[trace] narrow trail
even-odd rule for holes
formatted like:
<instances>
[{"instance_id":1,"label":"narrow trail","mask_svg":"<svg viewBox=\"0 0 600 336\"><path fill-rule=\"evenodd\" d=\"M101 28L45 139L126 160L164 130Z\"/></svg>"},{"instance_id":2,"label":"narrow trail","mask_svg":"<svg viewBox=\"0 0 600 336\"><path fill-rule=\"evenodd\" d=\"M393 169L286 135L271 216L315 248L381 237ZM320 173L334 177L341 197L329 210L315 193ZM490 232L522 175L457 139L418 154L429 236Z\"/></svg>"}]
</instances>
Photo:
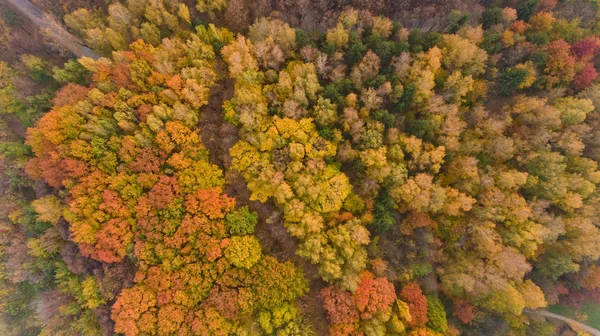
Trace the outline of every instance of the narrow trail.
<instances>
[{"instance_id":1,"label":"narrow trail","mask_svg":"<svg viewBox=\"0 0 600 336\"><path fill-rule=\"evenodd\" d=\"M41 10L28 0L2 0L11 5L18 11L31 20L34 25L36 25L41 32L52 40L52 42L71 52L78 57L89 57L97 60L100 56L82 43L82 41L67 31L63 25L51 16L42 12Z\"/></svg>"},{"instance_id":2,"label":"narrow trail","mask_svg":"<svg viewBox=\"0 0 600 336\"><path fill-rule=\"evenodd\" d=\"M230 79L220 79L211 90L208 105L202 110L198 124L202 141L209 153L211 162L219 166L226 174L226 184L224 190L226 194L236 199L239 204L248 204L250 209L257 212L259 220L255 230L255 234L266 252L281 261L291 261L301 268L309 282L309 292L298 300L299 305L306 318L312 321L316 334L321 335L327 334L328 323L325 318L326 314L318 294L327 285L320 277L316 266L305 259L295 254L299 242L290 235L283 225L283 219L279 216L272 216L280 212L272 201L264 203L249 200L251 194L243 177L227 169L231 166L231 157L228 150L239 140L237 128L224 120L222 109L223 102L233 96L234 80ZM226 73L227 69L223 63L217 63L217 69L218 73Z\"/></svg>"},{"instance_id":3,"label":"narrow trail","mask_svg":"<svg viewBox=\"0 0 600 336\"><path fill-rule=\"evenodd\" d=\"M560 320L566 322L575 327L579 328L584 331L589 333L594 336L600 336L600 331L596 329L582 323L578 321L553 313L546 310L530 310L528 309L524 312L528 313L546 317Z\"/></svg>"}]
</instances>

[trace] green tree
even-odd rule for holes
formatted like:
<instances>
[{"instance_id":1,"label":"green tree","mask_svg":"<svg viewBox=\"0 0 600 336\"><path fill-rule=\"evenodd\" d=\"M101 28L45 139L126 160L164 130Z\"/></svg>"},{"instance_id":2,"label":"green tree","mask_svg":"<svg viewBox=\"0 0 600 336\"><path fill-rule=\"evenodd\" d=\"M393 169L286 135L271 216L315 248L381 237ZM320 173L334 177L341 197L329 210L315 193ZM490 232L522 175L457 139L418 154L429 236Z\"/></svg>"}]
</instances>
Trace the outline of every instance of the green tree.
<instances>
[{"instance_id":1,"label":"green tree","mask_svg":"<svg viewBox=\"0 0 600 336\"><path fill-rule=\"evenodd\" d=\"M254 228L256 225L258 220L258 216L256 212L251 212L247 206L240 207L234 212L228 213L226 217L226 222L229 228L229 234L239 236L253 234L254 232Z\"/></svg>"}]
</instances>

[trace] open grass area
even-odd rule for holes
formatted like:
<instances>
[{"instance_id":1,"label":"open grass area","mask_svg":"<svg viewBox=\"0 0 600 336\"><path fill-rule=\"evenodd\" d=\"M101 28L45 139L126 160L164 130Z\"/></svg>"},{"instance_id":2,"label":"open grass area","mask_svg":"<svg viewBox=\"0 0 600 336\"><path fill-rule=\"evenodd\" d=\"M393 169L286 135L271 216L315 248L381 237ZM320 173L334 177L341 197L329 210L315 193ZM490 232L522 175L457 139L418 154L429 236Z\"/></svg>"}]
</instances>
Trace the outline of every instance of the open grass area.
<instances>
[{"instance_id":1,"label":"open grass area","mask_svg":"<svg viewBox=\"0 0 600 336\"><path fill-rule=\"evenodd\" d=\"M586 313L589 318L585 321L581 321L584 323L592 327L600 330L600 305L592 303L583 303L579 312L582 313ZM558 314L577 320L576 316L578 311L570 307L560 305L548 306L548 310L554 313Z\"/></svg>"}]
</instances>

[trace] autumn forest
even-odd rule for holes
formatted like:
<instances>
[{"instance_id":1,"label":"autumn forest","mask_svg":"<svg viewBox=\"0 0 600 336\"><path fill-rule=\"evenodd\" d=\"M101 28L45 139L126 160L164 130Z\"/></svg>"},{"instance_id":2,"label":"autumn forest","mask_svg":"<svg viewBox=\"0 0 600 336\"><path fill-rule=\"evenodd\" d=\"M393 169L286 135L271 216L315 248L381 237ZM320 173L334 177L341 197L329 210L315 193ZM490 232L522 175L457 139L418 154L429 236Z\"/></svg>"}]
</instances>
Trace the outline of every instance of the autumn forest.
<instances>
[{"instance_id":1,"label":"autumn forest","mask_svg":"<svg viewBox=\"0 0 600 336\"><path fill-rule=\"evenodd\" d=\"M1 0L0 11L0 336L126 335L277 336L516 336L597 335L600 324L600 4L598 0L401 0Z\"/></svg>"}]
</instances>

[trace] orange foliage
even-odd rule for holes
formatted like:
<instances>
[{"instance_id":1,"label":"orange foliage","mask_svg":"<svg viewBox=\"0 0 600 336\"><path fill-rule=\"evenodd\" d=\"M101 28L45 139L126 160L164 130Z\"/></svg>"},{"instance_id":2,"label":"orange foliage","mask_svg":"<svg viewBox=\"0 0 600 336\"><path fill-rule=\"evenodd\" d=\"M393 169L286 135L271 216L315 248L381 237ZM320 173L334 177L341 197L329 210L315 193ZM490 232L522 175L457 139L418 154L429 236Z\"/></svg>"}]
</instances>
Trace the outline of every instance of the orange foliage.
<instances>
[{"instance_id":1,"label":"orange foliage","mask_svg":"<svg viewBox=\"0 0 600 336\"><path fill-rule=\"evenodd\" d=\"M385 278L376 278L371 272L363 271L360 276L360 284L354 293L331 286L325 288L321 291L320 296L324 302L324 307L327 312L328 319L332 324L330 330L330 334L335 335L362 335L362 332L356 329L360 320L366 320L374 318L377 316L386 315L385 312L391 312L392 306L396 299L394 286Z\"/></svg>"},{"instance_id":2,"label":"orange foliage","mask_svg":"<svg viewBox=\"0 0 600 336\"><path fill-rule=\"evenodd\" d=\"M458 317L462 322L466 324L470 324L473 320L475 316L474 306L469 303L468 301L457 298L453 299L454 307L454 316Z\"/></svg>"},{"instance_id":3,"label":"orange foliage","mask_svg":"<svg viewBox=\"0 0 600 336\"><path fill-rule=\"evenodd\" d=\"M393 284L389 282L386 278L375 278L372 273L364 271L361 275L361 281L359 286L354 294L356 306L360 312L361 319L368 319L374 317L375 314L379 312L390 310L392 305L396 298L396 294Z\"/></svg>"},{"instance_id":4,"label":"orange foliage","mask_svg":"<svg viewBox=\"0 0 600 336\"><path fill-rule=\"evenodd\" d=\"M235 200L221 193L221 187L215 187L204 190L200 190L193 194L187 196L185 205L188 212L192 214L203 214L212 219L220 219L224 218L226 212L233 210Z\"/></svg>"},{"instance_id":5,"label":"orange foliage","mask_svg":"<svg viewBox=\"0 0 600 336\"><path fill-rule=\"evenodd\" d=\"M77 84L72 83L68 83L57 92L52 102L55 107L59 107L67 105L71 105L79 101L80 101L86 97L90 89Z\"/></svg>"},{"instance_id":6,"label":"orange foliage","mask_svg":"<svg viewBox=\"0 0 600 336\"><path fill-rule=\"evenodd\" d=\"M594 265L594 266L590 267L585 276L581 282L581 286L589 290L600 289L600 267Z\"/></svg>"},{"instance_id":7,"label":"orange foliage","mask_svg":"<svg viewBox=\"0 0 600 336\"><path fill-rule=\"evenodd\" d=\"M343 291L331 286L325 288L321 291L320 295L324 302L324 307L328 314L328 318L332 324L351 324L357 322L359 319L359 311L355 304L354 299L351 293L347 291Z\"/></svg>"},{"instance_id":8,"label":"orange foliage","mask_svg":"<svg viewBox=\"0 0 600 336\"><path fill-rule=\"evenodd\" d=\"M152 188L148 194L148 196L154 206L159 210L166 208L175 198L179 196L179 186L176 178L165 175L160 175L158 181Z\"/></svg>"},{"instance_id":9,"label":"orange foliage","mask_svg":"<svg viewBox=\"0 0 600 336\"><path fill-rule=\"evenodd\" d=\"M415 282L411 282L405 286L400 293L400 298L404 301L408 303L410 312L412 319L409 323L412 326L424 326L428 322L427 311L428 306L427 299L423 294L419 285Z\"/></svg>"},{"instance_id":10,"label":"orange foliage","mask_svg":"<svg viewBox=\"0 0 600 336\"><path fill-rule=\"evenodd\" d=\"M96 239L97 259L109 263L121 261L126 254L126 249L133 239L133 235L129 221L117 219L111 219L103 225L102 229L96 234Z\"/></svg>"},{"instance_id":11,"label":"orange foliage","mask_svg":"<svg viewBox=\"0 0 600 336\"><path fill-rule=\"evenodd\" d=\"M551 86L562 81L567 82L572 81L575 75L574 68L575 60L569 51L570 47L568 43L561 39L552 42L547 45L548 59L546 63L545 71L548 75L548 86Z\"/></svg>"},{"instance_id":12,"label":"orange foliage","mask_svg":"<svg viewBox=\"0 0 600 336\"><path fill-rule=\"evenodd\" d=\"M360 329L358 323L354 323L356 324L337 324L330 326L329 331L329 335L332 336L364 336L364 334Z\"/></svg>"},{"instance_id":13,"label":"orange foliage","mask_svg":"<svg viewBox=\"0 0 600 336\"><path fill-rule=\"evenodd\" d=\"M146 148L139 151L134 160L131 164L131 168L133 172L151 172L156 173L160 171L160 167L165 161L161 159L156 151L149 148Z\"/></svg>"}]
</instances>

